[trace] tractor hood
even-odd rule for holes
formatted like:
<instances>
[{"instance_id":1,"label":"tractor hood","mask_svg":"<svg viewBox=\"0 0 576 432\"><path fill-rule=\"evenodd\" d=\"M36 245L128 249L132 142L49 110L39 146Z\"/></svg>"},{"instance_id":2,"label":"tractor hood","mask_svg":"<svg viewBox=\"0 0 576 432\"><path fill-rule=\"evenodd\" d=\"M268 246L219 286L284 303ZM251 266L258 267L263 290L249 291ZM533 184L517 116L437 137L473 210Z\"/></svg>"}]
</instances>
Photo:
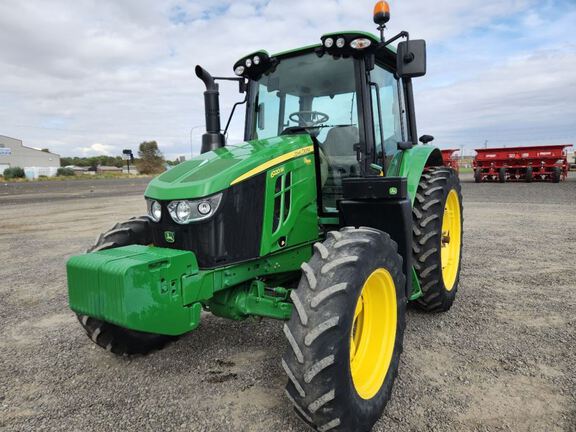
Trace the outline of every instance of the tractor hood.
<instances>
[{"instance_id":1,"label":"tractor hood","mask_svg":"<svg viewBox=\"0 0 576 432\"><path fill-rule=\"evenodd\" d=\"M245 142L238 145L230 145L207 152L178 165L157 177L150 182L145 192L147 198L162 200L193 199L214 194L277 165L299 156L313 152L311 136L305 134L299 135L289 135Z\"/></svg>"}]
</instances>

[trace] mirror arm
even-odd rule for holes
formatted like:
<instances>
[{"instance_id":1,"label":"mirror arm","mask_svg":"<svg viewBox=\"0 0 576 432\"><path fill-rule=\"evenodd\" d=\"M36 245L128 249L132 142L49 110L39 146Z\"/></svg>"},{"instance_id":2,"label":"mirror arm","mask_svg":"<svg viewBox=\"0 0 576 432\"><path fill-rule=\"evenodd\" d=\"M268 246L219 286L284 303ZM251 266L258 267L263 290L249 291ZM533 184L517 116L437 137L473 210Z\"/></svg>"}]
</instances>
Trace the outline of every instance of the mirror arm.
<instances>
[{"instance_id":1,"label":"mirror arm","mask_svg":"<svg viewBox=\"0 0 576 432\"><path fill-rule=\"evenodd\" d=\"M409 42L409 33L406 31L402 31L396 35L388 40L380 44L380 47L383 48L400 38L405 37Z\"/></svg>"},{"instance_id":2,"label":"mirror arm","mask_svg":"<svg viewBox=\"0 0 576 432\"><path fill-rule=\"evenodd\" d=\"M223 135L226 136L230 123L236 108L238 106L246 103L248 99L248 95L247 94L245 98L243 101L235 103L228 118L227 123L224 130Z\"/></svg>"},{"instance_id":3,"label":"mirror arm","mask_svg":"<svg viewBox=\"0 0 576 432\"><path fill-rule=\"evenodd\" d=\"M241 93L245 93L247 85L245 79L242 77L213 77L214 80L216 80L237 81L239 84L239 92Z\"/></svg>"}]
</instances>

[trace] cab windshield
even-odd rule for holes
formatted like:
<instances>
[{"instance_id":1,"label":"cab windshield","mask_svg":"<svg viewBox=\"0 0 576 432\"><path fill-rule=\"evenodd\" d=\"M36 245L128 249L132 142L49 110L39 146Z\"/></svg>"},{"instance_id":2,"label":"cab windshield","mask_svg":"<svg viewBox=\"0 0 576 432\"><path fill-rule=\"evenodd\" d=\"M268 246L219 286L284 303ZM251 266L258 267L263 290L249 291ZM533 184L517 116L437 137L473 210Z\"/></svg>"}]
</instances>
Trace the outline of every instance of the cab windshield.
<instances>
[{"instance_id":1,"label":"cab windshield","mask_svg":"<svg viewBox=\"0 0 576 432\"><path fill-rule=\"evenodd\" d=\"M255 119L251 139L263 139L290 133L308 133L317 140L320 156L320 171L322 190L322 202L325 211L335 211L336 200L341 194L341 181L343 177L359 175L359 167L356 155L355 145L359 143L358 114L358 104L354 68L354 60L350 58L334 60L331 56L318 57L315 53L311 53L281 60L274 72L254 83L253 101L255 108Z\"/></svg>"}]
</instances>

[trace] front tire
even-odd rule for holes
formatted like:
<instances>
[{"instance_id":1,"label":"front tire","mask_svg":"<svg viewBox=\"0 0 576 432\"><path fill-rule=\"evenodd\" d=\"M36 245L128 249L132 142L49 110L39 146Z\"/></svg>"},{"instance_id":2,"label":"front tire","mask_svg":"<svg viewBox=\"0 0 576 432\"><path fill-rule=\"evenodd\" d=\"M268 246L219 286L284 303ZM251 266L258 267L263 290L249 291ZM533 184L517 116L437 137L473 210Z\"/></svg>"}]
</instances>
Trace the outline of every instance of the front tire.
<instances>
[{"instance_id":1,"label":"front tire","mask_svg":"<svg viewBox=\"0 0 576 432\"><path fill-rule=\"evenodd\" d=\"M165 345L178 338L171 336L160 335L130 330L89 316L77 314L78 319L89 337L94 343L111 352L118 355L146 354L153 351L162 349ZM87 253L135 244L147 245L152 243L149 217L145 217L133 218L125 222L117 224L109 231L100 235L95 244L88 249Z\"/></svg>"},{"instance_id":2,"label":"front tire","mask_svg":"<svg viewBox=\"0 0 576 432\"><path fill-rule=\"evenodd\" d=\"M505 183L506 181L506 168L502 167L499 170L498 179L500 183Z\"/></svg>"},{"instance_id":3,"label":"front tire","mask_svg":"<svg viewBox=\"0 0 576 432\"><path fill-rule=\"evenodd\" d=\"M421 285L422 296L415 302L421 309L432 312L442 312L450 309L455 299L458 287L461 261L462 237L463 228L461 188L457 174L451 169L441 167L431 169L422 175L417 191L413 209L413 246L414 266Z\"/></svg>"},{"instance_id":4,"label":"front tire","mask_svg":"<svg viewBox=\"0 0 576 432\"><path fill-rule=\"evenodd\" d=\"M406 310L405 277L402 271L402 259L397 252L397 245L386 233L370 228L345 228L328 233L325 243L316 243L314 255L309 262L302 265L303 273L299 286L291 294L295 312L283 328L290 347L283 356L282 365L289 379L286 392L298 415L316 431L369 431L379 418L390 397L402 349Z\"/></svg>"}]
</instances>

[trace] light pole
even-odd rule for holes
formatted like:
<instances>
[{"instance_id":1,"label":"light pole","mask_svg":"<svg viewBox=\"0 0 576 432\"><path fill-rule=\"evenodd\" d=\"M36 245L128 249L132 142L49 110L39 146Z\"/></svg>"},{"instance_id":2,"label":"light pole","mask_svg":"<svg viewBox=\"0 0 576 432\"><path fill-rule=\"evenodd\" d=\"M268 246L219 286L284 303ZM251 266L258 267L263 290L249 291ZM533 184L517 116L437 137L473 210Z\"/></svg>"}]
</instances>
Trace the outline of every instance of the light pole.
<instances>
[{"instance_id":1,"label":"light pole","mask_svg":"<svg viewBox=\"0 0 576 432\"><path fill-rule=\"evenodd\" d=\"M190 142L191 156L192 159L193 155L193 139L192 141L193 136L193 132L195 129L202 128L205 126L203 125L195 125L197 126L193 126L190 130Z\"/></svg>"}]
</instances>

